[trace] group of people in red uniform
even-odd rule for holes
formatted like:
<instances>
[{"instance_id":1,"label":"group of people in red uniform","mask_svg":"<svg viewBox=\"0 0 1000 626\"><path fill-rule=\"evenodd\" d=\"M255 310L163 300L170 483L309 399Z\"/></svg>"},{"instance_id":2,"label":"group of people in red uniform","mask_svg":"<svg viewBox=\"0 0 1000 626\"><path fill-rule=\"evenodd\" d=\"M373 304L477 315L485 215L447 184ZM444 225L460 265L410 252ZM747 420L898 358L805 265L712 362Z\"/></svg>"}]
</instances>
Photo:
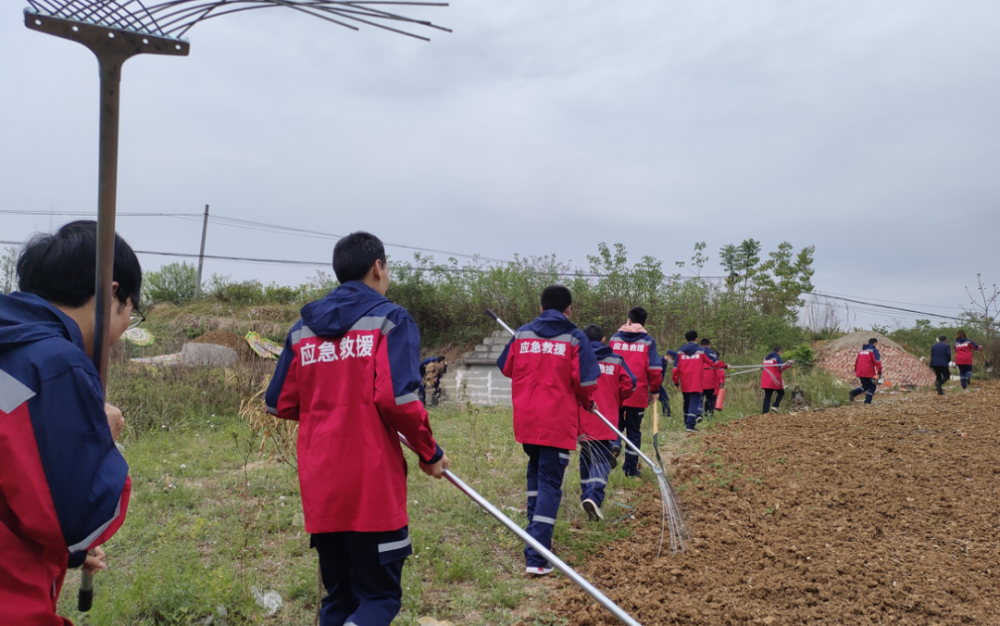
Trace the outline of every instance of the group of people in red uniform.
<instances>
[{"instance_id":1,"label":"group of people in red uniform","mask_svg":"<svg viewBox=\"0 0 1000 626\"><path fill-rule=\"evenodd\" d=\"M325 594L320 607L321 626L389 626L401 608L403 563L412 552L407 513L407 464L399 442L402 434L416 453L423 473L440 479L451 464L436 440L419 394L421 385L420 336L409 312L385 298L390 280L383 243L374 235L358 231L337 241L332 265L340 285L327 296L305 306L290 333L265 397L266 410L279 418L298 421L298 469L306 529L318 554ZM0 296L0 451L5 456L0 468L0 623L68 626L54 611L68 566L95 572L105 568L100 547L124 522L130 494L128 467L113 443L123 424L121 412L103 402L103 391L93 362L94 264L81 261L96 255L96 224L80 221L31 242L18 258L19 294ZM540 316L518 329L496 363L512 381L513 433L527 455L526 492L529 534L549 549L571 451L580 448L581 505L592 519L601 519L607 479L625 445L639 448L644 410L662 385L667 362L644 327L648 312L637 306L608 341L599 325L579 328L569 320L573 299L568 288L556 284L542 291ZM728 365L692 330L673 357L672 382L683 393L686 428L692 432L705 411L712 411ZM137 318L142 269L130 247L116 238L111 334L112 344ZM777 346L764 361L765 412L777 410L783 396L782 372L789 367ZM874 338L858 354L858 372L866 402L870 402L881 362ZM972 343L961 332L955 347L964 387L971 370ZM528 574L550 574L552 566L530 546L524 550ZM626 476L639 476L638 455L626 448L623 469ZM600 417L616 415L625 443Z\"/></svg>"}]
</instances>

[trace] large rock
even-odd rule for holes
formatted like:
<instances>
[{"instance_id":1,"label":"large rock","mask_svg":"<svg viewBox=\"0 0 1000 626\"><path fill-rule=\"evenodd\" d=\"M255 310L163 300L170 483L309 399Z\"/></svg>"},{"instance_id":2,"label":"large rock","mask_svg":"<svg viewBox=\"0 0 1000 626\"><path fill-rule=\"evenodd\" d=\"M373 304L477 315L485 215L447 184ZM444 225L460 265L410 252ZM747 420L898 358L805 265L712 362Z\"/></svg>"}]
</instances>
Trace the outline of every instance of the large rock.
<instances>
[{"instance_id":1,"label":"large rock","mask_svg":"<svg viewBox=\"0 0 1000 626\"><path fill-rule=\"evenodd\" d=\"M180 361L181 365L195 367L233 367L239 363L239 356L234 349L223 346L205 343L200 344L188 343L183 346Z\"/></svg>"}]
</instances>

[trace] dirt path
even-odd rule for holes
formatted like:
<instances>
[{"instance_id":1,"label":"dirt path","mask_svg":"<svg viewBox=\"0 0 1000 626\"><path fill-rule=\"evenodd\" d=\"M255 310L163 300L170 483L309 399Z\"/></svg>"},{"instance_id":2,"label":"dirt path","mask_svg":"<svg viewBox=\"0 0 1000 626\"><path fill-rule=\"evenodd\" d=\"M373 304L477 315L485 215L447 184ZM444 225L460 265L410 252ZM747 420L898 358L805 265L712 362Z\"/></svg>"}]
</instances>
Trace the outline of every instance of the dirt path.
<instances>
[{"instance_id":1,"label":"dirt path","mask_svg":"<svg viewBox=\"0 0 1000 626\"><path fill-rule=\"evenodd\" d=\"M975 392L945 396L913 395L866 407L859 405L811 413L743 419L705 436L700 451L674 459L673 471L695 540L688 554L656 558L660 523L637 527L635 537L609 545L584 572L645 626L673 624L709 625L750 624L905 624L909 625L1000 624L1000 384L984 384ZM568 584L559 611L572 625L589 626L618 624L613 617ZM658 519L658 502L650 502L643 518Z\"/></svg>"}]
</instances>

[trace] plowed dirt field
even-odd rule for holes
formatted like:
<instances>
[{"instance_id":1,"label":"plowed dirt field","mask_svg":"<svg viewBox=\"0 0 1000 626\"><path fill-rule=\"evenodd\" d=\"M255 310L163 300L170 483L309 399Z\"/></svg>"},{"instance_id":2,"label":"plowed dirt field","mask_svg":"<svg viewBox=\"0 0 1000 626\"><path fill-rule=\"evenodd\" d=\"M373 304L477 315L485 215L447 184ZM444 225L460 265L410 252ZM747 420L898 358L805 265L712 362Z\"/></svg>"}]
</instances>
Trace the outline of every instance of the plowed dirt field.
<instances>
[{"instance_id":1,"label":"plowed dirt field","mask_svg":"<svg viewBox=\"0 0 1000 626\"><path fill-rule=\"evenodd\" d=\"M769 626L807 624L1000 625L1000 384L979 384L976 391L938 396L921 394L879 395L877 404L779 416L762 416L735 421L704 436L699 450L673 458L671 469L694 539L686 555L656 557L660 538L659 501L651 498L633 537L611 544L582 571L644 626L762 624ZM619 624L616 619L567 582L558 609L571 625L588 626Z\"/></svg>"}]
</instances>

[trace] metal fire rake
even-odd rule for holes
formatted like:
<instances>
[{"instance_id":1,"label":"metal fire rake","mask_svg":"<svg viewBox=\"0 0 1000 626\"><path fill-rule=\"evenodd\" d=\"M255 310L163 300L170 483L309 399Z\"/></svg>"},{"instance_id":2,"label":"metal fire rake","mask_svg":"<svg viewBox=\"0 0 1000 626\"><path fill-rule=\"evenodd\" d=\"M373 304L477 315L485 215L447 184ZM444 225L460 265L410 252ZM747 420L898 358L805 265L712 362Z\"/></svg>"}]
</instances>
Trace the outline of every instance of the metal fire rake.
<instances>
[{"instance_id":1,"label":"metal fire rake","mask_svg":"<svg viewBox=\"0 0 1000 626\"><path fill-rule=\"evenodd\" d=\"M100 103L99 162L94 359L106 392L113 272L118 162L121 69L127 59L140 54L188 56L190 44L181 37L197 23L227 14L269 8L288 8L354 30L360 30L355 24L363 24L424 40L428 38L387 25L394 24L426 27L448 32L452 31L426 21L409 18L384 11L383 6L447 6L447 3L394 1L260 0L170 0L147 5L141 0L27 0L29 8L25 9L25 24L29 29L77 42L91 50L97 58L100 70ZM82 577L78 606L84 612L92 608L93 578L85 572Z\"/></svg>"}]
</instances>

